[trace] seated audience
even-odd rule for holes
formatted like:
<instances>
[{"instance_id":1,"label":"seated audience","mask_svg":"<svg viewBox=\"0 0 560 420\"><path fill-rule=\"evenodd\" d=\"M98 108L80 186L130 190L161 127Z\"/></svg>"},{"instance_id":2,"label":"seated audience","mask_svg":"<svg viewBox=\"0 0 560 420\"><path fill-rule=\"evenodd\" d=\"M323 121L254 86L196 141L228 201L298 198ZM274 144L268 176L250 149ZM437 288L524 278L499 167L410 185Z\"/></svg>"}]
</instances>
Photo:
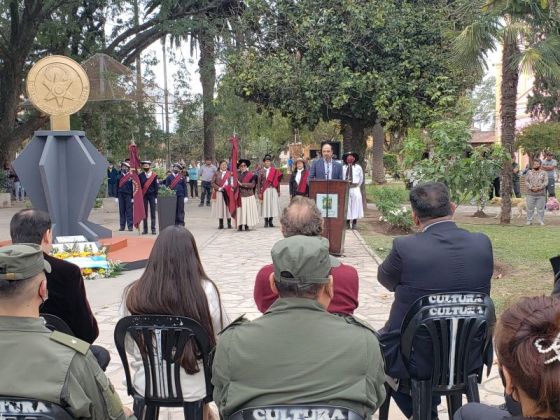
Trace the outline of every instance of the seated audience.
<instances>
[{"instance_id":1,"label":"seated audience","mask_svg":"<svg viewBox=\"0 0 560 420\"><path fill-rule=\"evenodd\" d=\"M39 316L39 306L48 298L47 281L44 271L49 273L51 269L50 264L45 260L40 246L33 244L18 244L0 248L0 352L2 359L0 366L0 395L45 400L63 406L74 418L85 419L124 419L131 414L130 409L124 409L113 387L102 371L91 351L88 343L74 337L58 332L52 332L45 327Z\"/></svg>"},{"instance_id":2,"label":"seated audience","mask_svg":"<svg viewBox=\"0 0 560 420\"><path fill-rule=\"evenodd\" d=\"M431 182L416 186L409 192L413 219L420 232L416 234L394 239L391 252L378 269L378 281L395 295L387 323L380 332L380 340L383 345L387 373L390 377L405 380L409 378L409 368L416 379L428 379L431 375L431 346L419 346L415 355L414 366L405 366L400 354L400 332L403 319L412 304L421 297L433 293L461 291L490 294L490 283L493 271L493 256L491 243L488 237L481 233L472 233L459 228L452 220L455 207L450 201L447 187L441 183ZM409 395L401 392L394 392L393 398L406 417L412 416L412 401ZM433 399L433 417L437 417L437 406L440 400L438 396ZM474 368L482 365L482 358L472 361Z\"/></svg>"},{"instance_id":3,"label":"seated audience","mask_svg":"<svg viewBox=\"0 0 560 420\"><path fill-rule=\"evenodd\" d=\"M365 417L371 416L385 399L383 360L374 329L351 316L341 317L330 314L326 311L333 297L333 280L331 269L340 263L329 255L328 239L294 235L276 243L271 250L274 270L269 279L270 286L279 297L264 315L251 322L240 318L223 331L217 344L213 367L214 399L223 418L227 418L238 410L247 407L281 404L325 404L346 407Z\"/></svg>"},{"instance_id":4,"label":"seated audience","mask_svg":"<svg viewBox=\"0 0 560 420\"><path fill-rule=\"evenodd\" d=\"M507 396L520 404L522 415L514 418L537 419L560 419L560 301L557 297L539 296L524 298L505 310L498 321L494 341L500 372ZM497 420L510 417L510 413L497 407L493 407L478 403L469 403L455 413L454 420Z\"/></svg>"},{"instance_id":5,"label":"seated audience","mask_svg":"<svg viewBox=\"0 0 560 420\"><path fill-rule=\"evenodd\" d=\"M121 310L121 316L136 315L170 315L187 317L199 322L207 332L214 346L217 334L230 322L222 305L217 287L207 276L202 265L195 240L191 232L182 226L174 225L162 230L154 244L144 272L140 278L125 288ZM181 364L184 368L181 378L181 385L185 401L196 401L206 397L206 384L201 362L196 356L192 347L186 347L186 356ZM138 348L131 337L126 338L125 347L134 360L131 364L134 385L140 394L144 394L145 380L142 358ZM141 407L135 403L135 412L138 413Z\"/></svg>"},{"instance_id":6,"label":"seated audience","mask_svg":"<svg viewBox=\"0 0 560 420\"><path fill-rule=\"evenodd\" d=\"M280 222L283 236L288 237L299 235L320 237L323 229L323 220L320 212L313 200L300 196L295 196L288 207L284 209ZM352 314L358 306L359 279L357 271L353 267L340 263L337 267L333 267L332 271L334 290L334 296L327 309L330 313ZM272 264L263 267L257 274L254 289L254 299L258 309L262 313L266 312L279 296L271 289L269 278L274 269Z\"/></svg>"},{"instance_id":7,"label":"seated audience","mask_svg":"<svg viewBox=\"0 0 560 420\"><path fill-rule=\"evenodd\" d=\"M46 274L49 299L45 300L40 307L40 313L46 313L54 315L62 319L71 329L75 337L92 344L97 338L99 334L98 326L89 304L81 271L77 265L54 257L49 255L53 242L50 217L45 211L32 209L24 209L14 215L10 223L10 231L11 239L14 244L23 243L31 243L40 245L44 253L44 258L52 268L51 272ZM104 371L111 360L109 352L101 346L92 345L91 350Z\"/></svg>"}]
</instances>

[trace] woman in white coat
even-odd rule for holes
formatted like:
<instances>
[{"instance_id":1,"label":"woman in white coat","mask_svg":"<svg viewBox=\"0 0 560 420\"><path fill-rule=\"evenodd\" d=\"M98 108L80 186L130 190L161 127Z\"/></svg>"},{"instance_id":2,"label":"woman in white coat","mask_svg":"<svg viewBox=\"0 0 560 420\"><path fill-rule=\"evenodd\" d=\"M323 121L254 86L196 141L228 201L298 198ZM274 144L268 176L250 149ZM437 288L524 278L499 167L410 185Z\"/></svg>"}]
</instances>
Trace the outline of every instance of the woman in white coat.
<instances>
[{"instance_id":1,"label":"woman in white coat","mask_svg":"<svg viewBox=\"0 0 560 420\"><path fill-rule=\"evenodd\" d=\"M357 163L359 160L359 154L352 152L343 154L342 159L344 163L343 170L343 179L349 181L349 194L347 216L347 228L355 229L357 220L363 218L364 214L362 196L360 188L364 180L363 170Z\"/></svg>"}]
</instances>

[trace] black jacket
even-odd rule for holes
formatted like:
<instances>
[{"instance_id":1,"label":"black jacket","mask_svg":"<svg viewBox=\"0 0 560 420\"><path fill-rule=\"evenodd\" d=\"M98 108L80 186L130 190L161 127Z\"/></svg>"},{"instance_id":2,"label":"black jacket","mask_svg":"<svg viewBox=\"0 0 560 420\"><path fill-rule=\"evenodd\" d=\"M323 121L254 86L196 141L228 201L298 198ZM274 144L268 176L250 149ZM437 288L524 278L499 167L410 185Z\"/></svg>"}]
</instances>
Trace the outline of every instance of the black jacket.
<instances>
[{"instance_id":1,"label":"black jacket","mask_svg":"<svg viewBox=\"0 0 560 420\"><path fill-rule=\"evenodd\" d=\"M450 220L430 226L425 232L394 239L391 252L378 269L378 281L386 288L396 294L387 323L381 331L381 340L384 345L384 353L386 357L386 370L392 377L401 378L407 376L400 358L400 332L403 319L412 303L421 297L432 293L460 291L490 293L490 284L493 272L493 255L491 242L487 236L481 233L472 233L459 228Z\"/></svg>"},{"instance_id":2,"label":"black jacket","mask_svg":"<svg viewBox=\"0 0 560 420\"><path fill-rule=\"evenodd\" d=\"M146 192L146 196L153 197L157 198L158 188L158 177L156 174L154 179L148 188ZM144 188L144 186L147 180L147 176L143 171L139 176L140 184L141 182L141 187Z\"/></svg>"},{"instance_id":3,"label":"black jacket","mask_svg":"<svg viewBox=\"0 0 560 420\"><path fill-rule=\"evenodd\" d=\"M93 343L99 334L97 322L91 310L86 294L84 282L80 268L76 265L66 261L44 254L45 260L49 262L51 266L51 273L46 273L48 294L48 299L40 306L40 313L47 313L55 315L64 320L72 330L75 336L89 343Z\"/></svg>"}]
</instances>

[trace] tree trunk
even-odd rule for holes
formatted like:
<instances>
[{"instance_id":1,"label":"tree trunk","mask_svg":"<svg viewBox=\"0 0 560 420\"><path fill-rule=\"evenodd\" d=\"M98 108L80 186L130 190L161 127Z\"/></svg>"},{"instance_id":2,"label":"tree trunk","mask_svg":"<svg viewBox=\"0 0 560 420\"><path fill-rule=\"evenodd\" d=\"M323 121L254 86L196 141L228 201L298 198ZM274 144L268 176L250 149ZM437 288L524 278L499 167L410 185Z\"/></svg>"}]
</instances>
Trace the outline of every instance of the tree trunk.
<instances>
[{"instance_id":1,"label":"tree trunk","mask_svg":"<svg viewBox=\"0 0 560 420\"><path fill-rule=\"evenodd\" d=\"M518 67L513 61L514 56L519 53L519 49L515 40L508 40L506 36L503 47L502 56L502 74L500 106L501 108L501 144L512 159L514 156L514 147L516 123L517 90L519 75ZM503 163L501 174L501 194L502 202L500 224L510 224L511 218L512 173L512 165L508 160Z\"/></svg>"},{"instance_id":2,"label":"tree trunk","mask_svg":"<svg viewBox=\"0 0 560 420\"><path fill-rule=\"evenodd\" d=\"M375 184L382 184L386 183L385 175L385 171L383 159L384 149L384 129L378 121L374 126L372 131L373 143L372 171L372 179Z\"/></svg>"},{"instance_id":3,"label":"tree trunk","mask_svg":"<svg viewBox=\"0 0 560 420\"><path fill-rule=\"evenodd\" d=\"M202 87L203 105L204 142L203 147L204 158L209 158L215 161L215 141L214 137L215 129L215 123L214 94L216 78L215 61L215 41L212 33L207 29L202 29L199 33L199 39L200 55L199 64L200 78Z\"/></svg>"}]
</instances>

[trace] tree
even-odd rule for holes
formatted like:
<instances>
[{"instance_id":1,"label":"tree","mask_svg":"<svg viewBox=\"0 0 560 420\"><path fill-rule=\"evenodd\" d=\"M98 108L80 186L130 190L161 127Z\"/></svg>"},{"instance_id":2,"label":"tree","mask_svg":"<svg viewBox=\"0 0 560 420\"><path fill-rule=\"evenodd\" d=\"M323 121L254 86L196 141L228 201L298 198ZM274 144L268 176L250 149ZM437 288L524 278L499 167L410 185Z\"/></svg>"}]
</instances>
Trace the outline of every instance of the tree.
<instances>
[{"instance_id":1,"label":"tree","mask_svg":"<svg viewBox=\"0 0 560 420\"><path fill-rule=\"evenodd\" d=\"M449 188L451 200L458 204L471 199L475 201L477 205L475 216L481 216L488 199L488 192L492 181L500 171L501 164L507 159L507 155L499 145L491 147L472 147L469 141L471 137L468 123L460 120L445 120L431 124L427 131L417 130L411 130L405 142L404 153L404 162L414 171L414 182L429 181L443 182ZM430 150L429 158L424 158L426 150Z\"/></svg>"},{"instance_id":2,"label":"tree","mask_svg":"<svg viewBox=\"0 0 560 420\"><path fill-rule=\"evenodd\" d=\"M560 122L560 82L553 79L537 75L533 84L532 93L528 97L527 111L533 119L544 121L547 120L558 122Z\"/></svg>"},{"instance_id":3,"label":"tree","mask_svg":"<svg viewBox=\"0 0 560 420\"><path fill-rule=\"evenodd\" d=\"M494 130L495 126L496 100L495 90L496 84L496 79L493 75L484 79L480 85L476 86L472 93L471 98L473 109L473 124L481 130L485 129Z\"/></svg>"},{"instance_id":4,"label":"tree","mask_svg":"<svg viewBox=\"0 0 560 420\"><path fill-rule=\"evenodd\" d=\"M553 19L557 18L552 2L545 0L482 0L476 1L464 0L463 11L472 17L472 23L467 26L457 38L455 44L458 61L467 66L477 66L482 72L487 52L495 50L497 43L502 46L500 111L501 144L512 159L514 155L514 146L516 122L517 89L520 69L531 69L535 74L547 77L557 77L560 73L560 39L553 30L556 26ZM510 224L511 217L512 167L504 161L501 174L502 196L501 224Z\"/></svg>"},{"instance_id":5,"label":"tree","mask_svg":"<svg viewBox=\"0 0 560 420\"><path fill-rule=\"evenodd\" d=\"M516 144L516 148L522 148L529 156L531 161L534 156L538 156L545 151L552 151L556 152L560 151L560 122L544 122L533 124L524 128L517 137Z\"/></svg>"},{"instance_id":6,"label":"tree","mask_svg":"<svg viewBox=\"0 0 560 420\"><path fill-rule=\"evenodd\" d=\"M295 127L313 127L321 120L340 120L346 151L352 150L363 156L366 146L364 131L378 123L388 129L393 129L426 124L442 109L453 103L466 78L459 70L450 68L446 55L450 47L444 35L451 25L446 18L447 9L438 2L395 2L384 0L362 2L338 0L328 2L281 0L273 2L254 0L243 15L244 23L251 28L259 28L246 41L248 48L229 57L227 75L237 94L268 109L277 109L290 119ZM382 165L382 148L376 147L381 156L375 161ZM378 146L384 135L376 135Z\"/></svg>"},{"instance_id":7,"label":"tree","mask_svg":"<svg viewBox=\"0 0 560 420\"><path fill-rule=\"evenodd\" d=\"M204 135L203 155L215 160L215 123L216 111L214 105L214 101L216 82L216 57L219 52L219 43L230 44L234 33L229 29L233 26L230 19L239 15L243 9L243 3L239 0L229 0L216 4L216 0L207 0L202 2L204 11L181 21L175 22L170 32L174 37L175 41L179 44L182 40L191 42L191 54L198 43L199 57L198 65L202 90L203 118ZM185 10L192 8L192 4L181 0L150 0L148 10L166 6L175 14L184 14Z\"/></svg>"},{"instance_id":8,"label":"tree","mask_svg":"<svg viewBox=\"0 0 560 420\"><path fill-rule=\"evenodd\" d=\"M218 0L202 5L195 0L184 1L181 10L170 10L167 0L163 0L161 6L146 14L145 21L138 25L134 25L133 19L121 20L114 28L107 46L105 41L106 35L104 31L107 15L125 14L130 2L123 0L114 1L104 0L31 0L24 1L12 0L0 0L0 158L3 162L11 161L22 142L36 130L44 126L48 120L47 116L30 109L24 108L22 99L25 76L33 63L47 54L60 54L69 56L79 61L99 51L104 51L128 65L133 62L146 47L169 32L173 22L201 13L207 13L224 7L231 0Z\"/></svg>"}]
</instances>

